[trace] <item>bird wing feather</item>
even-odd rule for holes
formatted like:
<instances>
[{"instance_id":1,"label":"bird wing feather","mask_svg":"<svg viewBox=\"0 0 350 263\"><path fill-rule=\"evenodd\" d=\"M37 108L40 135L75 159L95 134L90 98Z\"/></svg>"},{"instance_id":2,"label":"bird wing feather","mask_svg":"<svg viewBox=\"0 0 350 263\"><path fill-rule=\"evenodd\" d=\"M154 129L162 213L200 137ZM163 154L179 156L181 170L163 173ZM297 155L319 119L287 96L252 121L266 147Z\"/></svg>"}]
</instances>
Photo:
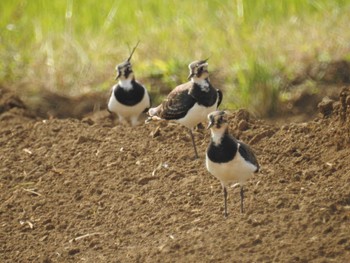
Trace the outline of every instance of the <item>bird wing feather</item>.
<instances>
[{"instance_id":1,"label":"bird wing feather","mask_svg":"<svg viewBox=\"0 0 350 263\"><path fill-rule=\"evenodd\" d=\"M244 159L249 162L256 166L257 168L256 172L258 172L260 167L256 157L252 149L246 144L240 141L238 141L240 145L239 150L239 152Z\"/></svg>"},{"instance_id":2,"label":"bird wing feather","mask_svg":"<svg viewBox=\"0 0 350 263\"><path fill-rule=\"evenodd\" d=\"M170 93L169 94L167 98L162 104L162 108L161 112L159 116L164 119L169 119L167 120L175 119L179 119L183 117L187 114L188 110L192 108L196 101L189 93L192 84L191 82L187 82L187 83L181 85L177 87Z\"/></svg>"}]
</instances>

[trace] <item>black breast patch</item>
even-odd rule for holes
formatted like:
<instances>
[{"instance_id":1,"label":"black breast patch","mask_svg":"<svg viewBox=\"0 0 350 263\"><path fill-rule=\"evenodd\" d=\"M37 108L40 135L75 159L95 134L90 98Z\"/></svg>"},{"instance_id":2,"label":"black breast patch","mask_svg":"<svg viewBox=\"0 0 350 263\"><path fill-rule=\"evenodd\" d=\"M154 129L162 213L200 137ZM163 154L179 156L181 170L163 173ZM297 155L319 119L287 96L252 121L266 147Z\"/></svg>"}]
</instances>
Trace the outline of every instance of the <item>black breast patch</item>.
<instances>
[{"instance_id":1,"label":"black breast patch","mask_svg":"<svg viewBox=\"0 0 350 263\"><path fill-rule=\"evenodd\" d=\"M227 134L225 134L220 144L219 145L215 145L211 140L211 142L208 147L207 152L208 158L212 161L216 163L226 163L234 159L235 156L237 151L237 143Z\"/></svg>"},{"instance_id":2,"label":"black breast patch","mask_svg":"<svg viewBox=\"0 0 350 263\"><path fill-rule=\"evenodd\" d=\"M209 82L208 92L202 90L201 86L199 84L195 83L194 82L193 86L190 91L190 95L194 97L199 105L204 105L202 106L208 107L213 106L215 102L216 104L218 94L217 90L211 86L211 85Z\"/></svg>"},{"instance_id":3,"label":"black breast patch","mask_svg":"<svg viewBox=\"0 0 350 263\"><path fill-rule=\"evenodd\" d=\"M144 88L138 83L136 81L132 81L131 84L132 84L132 88L128 90L127 90L123 88L118 85L116 89L114 91L114 95L117 101L124 105L129 106L133 106L137 104L143 99L145 92Z\"/></svg>"}]
</instances>

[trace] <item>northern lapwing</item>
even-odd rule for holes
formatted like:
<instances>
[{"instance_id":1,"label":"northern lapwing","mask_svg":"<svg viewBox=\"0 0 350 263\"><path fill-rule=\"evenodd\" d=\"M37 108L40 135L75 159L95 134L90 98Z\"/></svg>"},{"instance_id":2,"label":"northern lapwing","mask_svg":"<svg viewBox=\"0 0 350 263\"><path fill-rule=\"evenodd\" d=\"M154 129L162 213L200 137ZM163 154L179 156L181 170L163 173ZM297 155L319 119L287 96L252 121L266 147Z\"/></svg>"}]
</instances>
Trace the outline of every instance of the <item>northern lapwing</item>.
<instances>
[{"instance_id":1,"label":"northern lapwing","mask_svg":"<svg viewBox=\"0 0 350 263\"><path fill-rule=\"evenodd\" d=\"M190 73L188 77L189 81L178 86L170 92L165 100L158 106L149 110L148 113L151 119L155 119L174 120L188 128L189 130L195 153L195 158L198 158L198 153L196 147L192 130L198 124L205 121L209 112L216 111L222 100L222 92L212 86L209 80L208 64L206 60L195 61L189 64L189 69Z\"/></svg>"},{"instance_id":2,"label":"northern lapwing","mask_svg":"<svg viewBox=\"0 0 350 263\"><path fill-rule=\"evenodd\" d=\"M116 80L119 80L117 84L113 86L110 98L108 104L108 111L112 112L117 114L121 123L129 120L132 126L136 126L139 122L138 120L141 113L146 112L150 108L151 104L150 97L147 90L143 85L136 81L130 60L138 44L137 44L132 51L128 59L116 67L117 73Z\"/></svg>"},{"instance_id":3,"label":"northern lapwing","mask_svg":"<svg viewBox=\"0 0 350 263\"><path fill-rule=\"evenodd\" d=\"M251 148L246 144L238 140L229 134L228 129L227 113L223 111L216 111L209 114L208 117L209 122L208 129L211 128L211 140L206 153L206 167L208 171L218 179L220 180L224 194L224 213L227 218L227 186L233 183L239 183L240 187L241 207L241 213L244 212L243 206L244 196L244 185L248 179L252 177L253 173L257 173L259 170L259 164Z\"/></svg>"}]
</instances>

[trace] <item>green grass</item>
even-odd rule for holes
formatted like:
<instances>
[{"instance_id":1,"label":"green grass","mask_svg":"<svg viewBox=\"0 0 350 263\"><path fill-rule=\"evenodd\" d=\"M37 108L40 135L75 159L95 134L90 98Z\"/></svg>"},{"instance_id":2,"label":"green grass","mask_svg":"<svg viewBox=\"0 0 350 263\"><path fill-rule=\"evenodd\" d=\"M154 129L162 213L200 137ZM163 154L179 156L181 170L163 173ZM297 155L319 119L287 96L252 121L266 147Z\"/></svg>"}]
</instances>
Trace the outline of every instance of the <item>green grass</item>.
<instances>
[{"instance_id":1,"label":"green grass","mask_svg":"<svg viewBox=\"0 0 350 263\"><path fill-rule=\"evenodd\" d=\"M347 0L245 0L215 0L209 1L165 0L123 0L105 1L83 0L34 0L1 0L0 5L0 83L34 94L44 88L63 93L76 94L99 90L108 90L114 82L115 65L126 59L132 46L140 39L140 44L132 59L137 76L154 94L164 94L186 79L188 74L187 64L193 60L210 57L209 63L213 84L225 91L224 107L230 109L241 107L247 108L262 116L271 114L276 110L282 89L281 79L295 77L312 61L325 61L349 57L350 32L348 28L348 17L350 6ZM154 100L159 102L160 95Z\"/></svg>"}]
</instances>

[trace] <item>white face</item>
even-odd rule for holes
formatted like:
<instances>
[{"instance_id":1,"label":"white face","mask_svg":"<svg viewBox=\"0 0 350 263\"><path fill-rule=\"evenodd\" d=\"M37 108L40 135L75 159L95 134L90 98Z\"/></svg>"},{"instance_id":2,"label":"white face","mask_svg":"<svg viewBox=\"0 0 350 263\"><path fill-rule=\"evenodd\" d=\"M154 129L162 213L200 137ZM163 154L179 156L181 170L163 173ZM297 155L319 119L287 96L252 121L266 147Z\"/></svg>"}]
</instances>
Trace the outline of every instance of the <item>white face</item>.
<instances>
[{"instance_id":1,"label":"white face","mask_svg":"<svg viewBox=\"0 0 350 263\"><path fill-rule=\"evenodd\" d=\"M200 78L205 79L209 77L209 73L206 65L205 67L203 67L202 73L200 77Z\"/></svg>"},{"instance_id":2,"label":"white face","mask_svg":"<svg viewBox=\"0 0 350 263\"><path fill-rule=\"evenodd\" d=\"M226 112L222 111L216 111L211 113L208 115L208 119L211 128L216 130L217 128L218 130L225 129L228 125L228 124Z\"/></svg>"},{"instance_id":3,"label":"white face","mask_svg":"<svg viewBox=\"0 0 350 263\"><path fill-rule=\"evenodd\" d=\"M133 74L132 67L130 66L125 66L127 67L123 67L119 69L119 78L122 80L129 80L133 78Z\"/></svg>"},{"instance_id":4,"label":"white face","mask_svg":"<svg viewBox=\"0 0 350 263\"><path fill-rule=\"evenodd\" d=\"M206 63L199 66L199 67L195 69L195 75L196 73L195 77L201 79L205 79L209 77L208 67L208 63ZM198 72L200 75L201 76L197 76Z\"/></svg>"}]
</instances>

